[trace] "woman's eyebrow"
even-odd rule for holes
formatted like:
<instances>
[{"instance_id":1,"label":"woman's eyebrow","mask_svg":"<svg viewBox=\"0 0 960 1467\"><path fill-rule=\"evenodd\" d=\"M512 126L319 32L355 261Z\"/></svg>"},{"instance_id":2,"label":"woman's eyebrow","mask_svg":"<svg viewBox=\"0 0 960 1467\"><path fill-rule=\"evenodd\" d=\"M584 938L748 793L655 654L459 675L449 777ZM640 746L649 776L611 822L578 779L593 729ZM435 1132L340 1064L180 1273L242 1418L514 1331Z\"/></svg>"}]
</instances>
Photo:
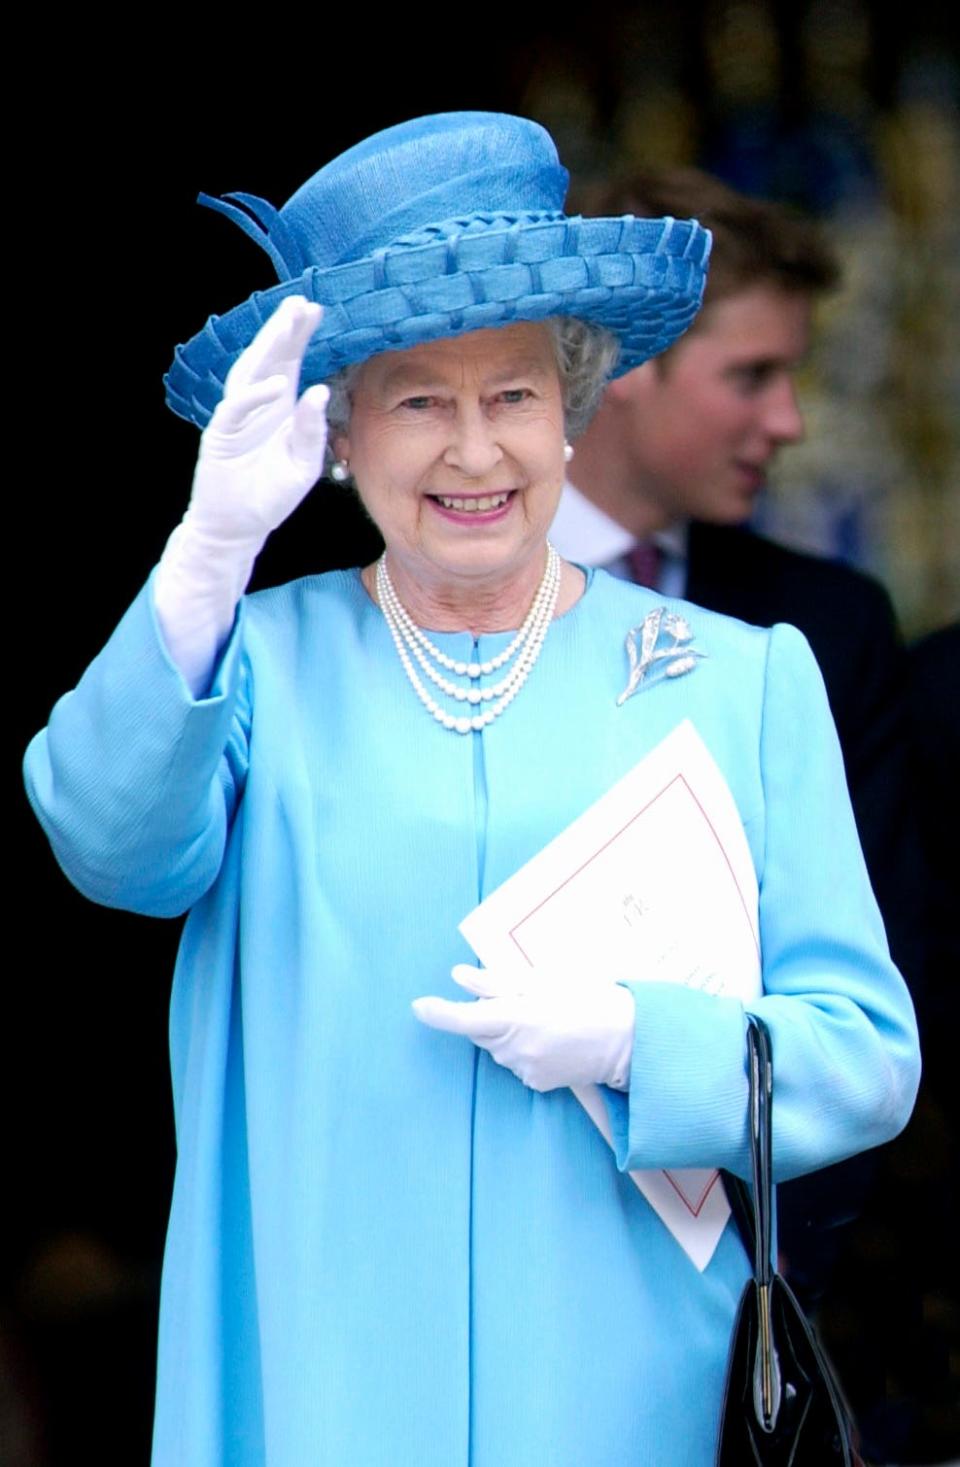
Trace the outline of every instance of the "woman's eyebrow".
<instances>
[{"instance_id":1,"label":"woman's eyebrow","mask_svg":"<svg viewBox=\"0 0 960 1467\"><path fill-rule=\"evenodd\" d=\"M416 389L417 394L425 394L437 391L449 391L453 385L446 375L433 373L427 365L416 367L398 363L386 373L380 388L385 394ZM507 362L491 371L481 382L484 387L494 386L521 377L541 380L549 375L549 370L538 358L526 356Z\"/></svg>"},{"instance_id":2,"label":"woman's eyebrow","mask_svg":"<svg viewBox=\"0 0 960 1467\"><path fill-rule=\"evenodd\" d=\"M542 379L550 375L550 368L537 357L527 356L511 361L495 371L485 380L489 383L493 384L519 377Z\"/></svg>"},{"instance_id":3,"label":"woman's eyebrow","mask_svg":"<svg viewBox=\"0 0 960 1467\"><path fill-rule=\"evenodd\" d=\"M392 397L399 393L403 395L428 395L449 393L452 385L442 373L432 371L428 365L414 366L399 363L387 371L374 390L384 397Z\"/></svg>"}]
</instances>

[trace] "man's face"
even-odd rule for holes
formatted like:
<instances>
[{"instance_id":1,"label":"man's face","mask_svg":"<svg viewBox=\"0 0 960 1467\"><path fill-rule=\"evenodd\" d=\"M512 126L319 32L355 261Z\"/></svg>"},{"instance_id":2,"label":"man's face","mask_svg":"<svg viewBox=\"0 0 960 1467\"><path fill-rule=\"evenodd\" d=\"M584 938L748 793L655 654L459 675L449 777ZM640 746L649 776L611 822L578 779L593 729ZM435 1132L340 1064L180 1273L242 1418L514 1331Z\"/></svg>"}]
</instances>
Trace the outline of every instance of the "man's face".
<instances>
[{"instance_id":1,"label":"man's face","mask_svg":"<svg viewBox=\"0 0 960 1467\"><path fill-rule=\"evenodd\" d=\"M663 524L686 517L724 524L739 523L749 516L778 448L802 439L804 425L795 399L793 376L808 346L812 307L810 297L761 284L711 304L693 330L661 362L651 362L615 381L608 389L612 407L621 416L622 436L638 488Z\"/></svg>"}]
</instances>

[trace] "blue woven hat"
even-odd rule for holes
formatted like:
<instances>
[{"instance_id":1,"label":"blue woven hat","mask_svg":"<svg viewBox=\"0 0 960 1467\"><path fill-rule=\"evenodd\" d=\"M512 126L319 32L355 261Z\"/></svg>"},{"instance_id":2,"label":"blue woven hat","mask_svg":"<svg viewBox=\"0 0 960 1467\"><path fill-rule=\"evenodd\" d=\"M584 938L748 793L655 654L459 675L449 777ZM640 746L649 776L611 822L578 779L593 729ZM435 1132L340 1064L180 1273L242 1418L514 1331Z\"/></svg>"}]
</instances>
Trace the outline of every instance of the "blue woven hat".
<instances>
[{"instance_id":1,"label":"blue woven hat","mask_svg":"<svg viewBox=\"0 0 960 1467\"><path fill-rule=\"evenodd\" d=\"M284 298L297 293L324 305L323 317L305 356L300 388L325 380L342 367L380 353L485 328L561 315L583 318L607 328L620 340L619 375L667 348L687 328L701 302L711 236L694 220L567 217L562 211L568 180L548 132L529 120L502 114L463 112L423 117L376 133L320 169L278 210L264 200L241 192L199 201L234 220L269 253L281 281L222 316L211 316L202 330L177 351L165 382L169 407L203 428L220 400L229 367Z\"/></svg>"}]
</instances>

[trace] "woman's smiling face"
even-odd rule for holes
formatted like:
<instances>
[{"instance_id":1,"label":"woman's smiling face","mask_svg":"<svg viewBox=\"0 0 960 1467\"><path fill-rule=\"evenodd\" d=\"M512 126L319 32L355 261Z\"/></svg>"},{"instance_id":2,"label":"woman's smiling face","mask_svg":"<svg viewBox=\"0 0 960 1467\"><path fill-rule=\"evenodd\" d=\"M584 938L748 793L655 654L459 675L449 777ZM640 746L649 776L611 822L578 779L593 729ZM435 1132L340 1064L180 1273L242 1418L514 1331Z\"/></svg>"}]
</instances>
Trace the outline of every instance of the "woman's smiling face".
<instances>
[{"instance_id":1,"label":"woman's smiling face","mask_svg":"<svg viewBox=\"0 0 960 1467\"><path fill-rule=\"evenodd\" d=\"M379 355L364 363L353 386L350 424L334 445L339 456L347 459L363 503L384 537L391 569L428 590L529 578L531 567L542 574L544 545L564 478L564 416L559 375L550 330L542 323L520 323Z\"/></svg>"}]
</instances>

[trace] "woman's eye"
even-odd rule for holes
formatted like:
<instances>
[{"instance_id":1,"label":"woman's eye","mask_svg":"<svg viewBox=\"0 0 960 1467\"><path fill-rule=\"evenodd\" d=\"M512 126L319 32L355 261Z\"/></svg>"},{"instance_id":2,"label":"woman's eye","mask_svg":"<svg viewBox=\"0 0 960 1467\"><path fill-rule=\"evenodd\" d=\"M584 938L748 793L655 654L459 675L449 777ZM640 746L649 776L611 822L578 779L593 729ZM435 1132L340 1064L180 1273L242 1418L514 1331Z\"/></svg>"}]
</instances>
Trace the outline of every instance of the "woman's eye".
<instances>
[{"instance_id":1,"label":"woman's eye","mask_svg":"<svg viewBox=\"0 0 960 1467\"><path fill-rule=\"evenodd\" d=\"M531 395L529 389L523 388L505 389L500 395L500 400L509 405L520 403L524 401Z\"/></svg>"},{"instance_id":2,"label":"woman's eye","mask_svg":"<svg viewBox=\"0 0 960 1467\"><path fill-rule=\"evenodd\" d=\"M404 408L414 410L424 410L429 408L433 404L434 400L431 396L424 395L408 397L400 404Z\"/></svg>"}]
</instances>

